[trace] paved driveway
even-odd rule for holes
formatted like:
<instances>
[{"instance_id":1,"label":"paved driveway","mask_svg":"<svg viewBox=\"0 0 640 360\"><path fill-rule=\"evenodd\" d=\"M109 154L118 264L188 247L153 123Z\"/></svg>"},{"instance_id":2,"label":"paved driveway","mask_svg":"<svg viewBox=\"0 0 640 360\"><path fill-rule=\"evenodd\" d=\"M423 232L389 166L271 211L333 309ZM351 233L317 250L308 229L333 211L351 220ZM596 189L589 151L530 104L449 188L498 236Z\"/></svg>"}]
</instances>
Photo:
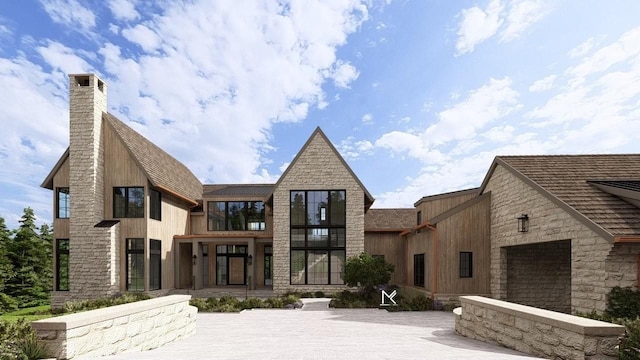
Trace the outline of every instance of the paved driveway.
<instances>
[{"instance_id":1,"label":"paved driveway","mask_svg":"<svg viewBox=\"0 0 640 360\"><path fill-rule=\"evenodd\" d=\"M395 313L374 309L327 309L328 300L306 299L303 310L250 310L238 314L212 313L201 313L197 315L197 335L147 352L131 352L103 358L112 360L149 359L158 360L171 359L382 359L533 359L524 354L507 349L464 338L454 333L454 314L442 312L401 312Z\"/></svg>"}]
</instances>

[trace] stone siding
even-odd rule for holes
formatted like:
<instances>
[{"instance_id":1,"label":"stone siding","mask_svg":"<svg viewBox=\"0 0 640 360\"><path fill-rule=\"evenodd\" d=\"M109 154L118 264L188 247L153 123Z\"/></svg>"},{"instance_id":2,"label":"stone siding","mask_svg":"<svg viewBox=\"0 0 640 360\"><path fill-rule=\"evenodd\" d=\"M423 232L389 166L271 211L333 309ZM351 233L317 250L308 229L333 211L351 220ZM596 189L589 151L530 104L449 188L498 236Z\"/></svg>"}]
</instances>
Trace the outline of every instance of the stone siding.
<instances>
[{"instance_id":1,"label":"stone siding","mask_svg":"<svg viewBox=\"0 0 640 360\"><path fill-rule=\"evenodd\" d=\"M634 268L632 252L638 253L638 246L614 246L554 203L503 167L498 165L489 180L484 191L491 191L491 291L494 298L507 300L508 294L507 247L512 246L564 240L571 240L571 312L589 312L593 310L603 311L606 307L606 295L613 286L634 286L637 278L637 256ZM528 214L530 220L528 233L517 232L517 217L523 213Z\"/></svg>"},{"instance_id":2,"label":"stone siding","mask_svg":"<svg viewBox=\"0 0 640 360\"><path fill-rule=\"evenodd\" d=\"M566 313L571 313L571 240L507 247L507 301Z\"/></svg>"},{"instance_id":3,"label":"stone siding","mask_svg":"<svg viewBox=\"0 0 640 360\"><path fill-rule=\"evenodd\" d=\"M456 309L455 330L460 335L489 343L496 344L532 355L553 359L618 359L617 340L625 331L623 326L535 308L477 296L460 297L462 307Z\"/></svg>"},{"instance_id":4,"label":"stone siding","mask_svg":"<svg viewBox=\"0 0 640 360\"><path fill-rule=\"evenodd\" d=\"M331 147L320 133L315 133L307 147L303 149L274 190L273 199L273 259L274 263L273 276L273 288L276 293L283 293L289 291L318 291L331 292L347 288L343 285L290 285L290 190L346 190L346 258L357 255L364 251L364 191Z\"/></svg>"},{"instance_id":5,"label":"stone siding","mask_svg":"<svg viewBox=\"0 0 640 360\"><path fill-rule=\"evenodd\" d=\"M69 256L69 291L52 293L52 306L57 307L69 300L95 298L113 295L119 291L118 263L119 259L118 225L108 228L97 228L93 227L104 218L104 153L102 137L102 114L107 111L107 85L94 75L70 75L70 147L69 160L70 166L69 177L71 215L70 219ZM89 81L88 85L82 83L85 79Z\"/></svg>"},{"instance_id":6,"label":"stone siding","mask_svg":"<svg viewBox=\"0 0 640 360\"><path fill-rule=\"evenodd\" d=\"M61 359L72 359L78 357L89 358L115 354L126 351L141 351L153 349L170 342L195 335L197 307L189 306L190 295L174 295L164 297L57 317L31 322L38 335L46 344L50 352L49 355Z\"/></svg>"}]
</instances>

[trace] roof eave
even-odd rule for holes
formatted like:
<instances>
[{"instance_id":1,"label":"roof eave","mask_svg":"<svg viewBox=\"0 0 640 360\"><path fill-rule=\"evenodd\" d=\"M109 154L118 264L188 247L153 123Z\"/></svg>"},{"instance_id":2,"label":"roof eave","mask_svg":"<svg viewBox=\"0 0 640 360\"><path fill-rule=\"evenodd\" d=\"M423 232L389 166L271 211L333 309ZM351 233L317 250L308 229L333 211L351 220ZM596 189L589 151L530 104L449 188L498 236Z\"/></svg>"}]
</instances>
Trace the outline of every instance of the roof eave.
<instances>
[{"instance_id":1,"label":"roof eave","mask_svg":"<svg viewBox=\"0 0 640 360\"><path fill-rule=\"evenodd\" d=\"M56 173L57 173L64 163L64 161L68 158L69 154L69 147L67 147L67 148L58 161L54 166L50 172L40 186L47 189L53 190L53 178L54 178Z\"/></svg>"}]
</instances>

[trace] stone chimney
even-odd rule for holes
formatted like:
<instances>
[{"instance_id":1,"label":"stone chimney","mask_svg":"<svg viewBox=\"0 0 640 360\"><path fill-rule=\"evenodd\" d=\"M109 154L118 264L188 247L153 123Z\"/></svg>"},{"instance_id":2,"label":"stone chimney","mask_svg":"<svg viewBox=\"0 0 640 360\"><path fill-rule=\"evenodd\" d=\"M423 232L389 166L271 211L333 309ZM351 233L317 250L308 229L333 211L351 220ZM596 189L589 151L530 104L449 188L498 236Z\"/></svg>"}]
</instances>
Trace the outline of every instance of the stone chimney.
<instances>
[{"instance_id":1,"label":"stone chimney","mask_svg":"<svg viewBox=\"0 0 640 360\"><path fill-rule=\"evenodd\" d=\"M102 114L107 111L107 85L94 74L71 74L69 87L70 117L70 148L69 152L70 176L69 182L70 192L70 233L69 280L70 288L68 292L53 292L52 301L53 306L65 301L109 296L119 291L118 267L119 263L118 225L107 227L94 227L105 219L104 208L104 150Z\"/></svg>"}]
</instances>

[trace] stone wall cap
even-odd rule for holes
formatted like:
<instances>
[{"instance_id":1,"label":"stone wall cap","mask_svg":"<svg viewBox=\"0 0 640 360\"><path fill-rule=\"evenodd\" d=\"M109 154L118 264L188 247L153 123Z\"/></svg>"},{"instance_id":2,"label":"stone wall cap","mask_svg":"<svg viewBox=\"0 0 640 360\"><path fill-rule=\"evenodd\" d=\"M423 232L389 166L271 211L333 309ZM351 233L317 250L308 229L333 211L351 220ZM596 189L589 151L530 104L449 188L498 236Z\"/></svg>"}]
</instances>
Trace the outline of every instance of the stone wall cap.
<instances>
[{"instance_id":1,"label":"stone wall cap","mask_svg":"<svg viewBox=\"0 0 640 360\"><path fill-rule=\"evenodd\" d=\"M624 326L562 313L494 299L478 296L460 296L461 303L468 303L475 305L502 312L522 318L542 323L589 336L619 336L623 334L625 330Z\"/></svg>"},{"instance_id":2,"label":"stone wall cap","mask_svg":"<svg viewBox=\"0 0 640 360\"><path fill-rule=\"evenodd\" d=\"M31 323L34 328L40 330L67 330L85 326L96 323L130 315L161 307L189 301L192 295L170 295L156 298L103 308L38 320Z\"/></svg>"}]
</instances>

